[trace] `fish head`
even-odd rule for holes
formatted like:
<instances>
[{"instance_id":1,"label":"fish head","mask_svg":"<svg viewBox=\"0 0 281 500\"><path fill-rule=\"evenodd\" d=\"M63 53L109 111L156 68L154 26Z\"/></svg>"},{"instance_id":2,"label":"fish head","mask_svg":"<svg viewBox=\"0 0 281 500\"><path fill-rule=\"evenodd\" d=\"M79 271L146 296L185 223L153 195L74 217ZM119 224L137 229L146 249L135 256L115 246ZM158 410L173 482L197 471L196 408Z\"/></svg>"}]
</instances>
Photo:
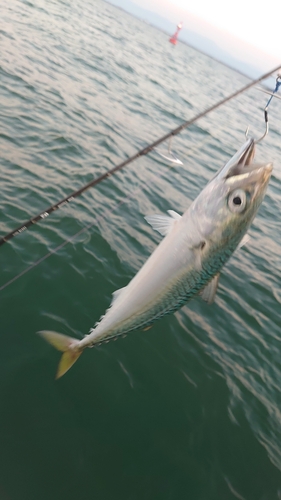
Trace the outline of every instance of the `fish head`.
<instances>
[{"instance_id":1,"label":"fish head","mask_svg":"<svg viewBox=\"0 0 281 500\"><path fill-rule=\"evenodd\" d=\"M210 250L215 250L224 247L229 249L230 253L235 249L247 231L261 204L265 195L267 186L272 172L272 163L255 164L242 162L238 164L234 163L226 168L222 169L219 176L215 176L200 194L194 202L191 208L193 227L197 230L196 238L207 244Z\"/></svg>"}]
</instances>

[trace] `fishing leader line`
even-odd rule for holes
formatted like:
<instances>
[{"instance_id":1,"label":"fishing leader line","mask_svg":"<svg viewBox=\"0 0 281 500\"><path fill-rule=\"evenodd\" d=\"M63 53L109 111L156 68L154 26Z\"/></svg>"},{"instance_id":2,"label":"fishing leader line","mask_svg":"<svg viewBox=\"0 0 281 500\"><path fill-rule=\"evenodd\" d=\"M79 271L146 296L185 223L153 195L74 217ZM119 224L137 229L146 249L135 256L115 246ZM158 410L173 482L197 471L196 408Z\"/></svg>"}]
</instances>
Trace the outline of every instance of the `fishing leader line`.
<instances>
[{"instance_id":1,"label":"fishing leader line","mask_svg":"<svg viewBox=\"0 0 281 500\"><path fill-rule=\"evenodd\" d=\"M0 239L0 246L7 242L14 237L23 232L31 226L49 216L51 213L64 206L91 187L95 186L141 156L147 155L160 144L170 138L180 133L180 132L211 112L245 91L269 77L274 73L281 69L280 64L279 66L261 76L257 79L253 80L245 86L208 108L191 119L186 121L176 128L155 141L116 166L109 170L98 178L94 179L58 202L52 205L39 214L31 218L27 221Z\"/></svg>"},{"instance_id":2,"label":"fishing leader line","mask_svg":"<svg viewBox=\"0 0 281 500\"><path fill-rule=\"evenodd\" d=\"M280 71L277 75L275 89L271 92L266 91L262 89L257 89L262 91L271 95L264 109L265 130L264 134L257 140L254 140L256 144L262 141L264 137L268 134L269 127L268 114L268 108L270 104L273 97L280 97L276 95L276 94L279 89L281 85L281 73ZM248 133L249 127L247 127L246 134L246 138L248 137Z\"/></svg>"}]
</instances>

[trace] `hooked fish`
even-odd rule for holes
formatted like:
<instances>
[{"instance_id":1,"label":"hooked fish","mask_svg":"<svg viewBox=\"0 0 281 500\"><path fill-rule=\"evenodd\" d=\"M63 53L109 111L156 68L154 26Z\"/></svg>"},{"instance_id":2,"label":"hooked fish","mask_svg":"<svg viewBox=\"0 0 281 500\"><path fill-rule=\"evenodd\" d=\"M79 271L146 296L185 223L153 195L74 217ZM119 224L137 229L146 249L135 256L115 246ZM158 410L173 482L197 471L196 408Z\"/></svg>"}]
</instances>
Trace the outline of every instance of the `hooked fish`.
<instances>
[{"instance_id":1,"label":"hooked fish","mask_svg":"<svg viewBox=\"0 0 281 500\"><path fill-rule=\"evenodd\" d=\"M253 139L249 139L227 164L219 170L182 216L172 210L168 211L168 216L158 215L146 217L147 222L164 236L164 238L128 285L114 293L111 305L105 314L83 339L79 340L53 331L44 331L38 332L42 337L63 353L57 372L57 378L61 377L74 363L85 349L125 334L136 329L147 329L157 320L168 314L175 312L196 295L201 294L203 299L210 303L214 300L218 284L220 271L237 247L242 246L249 227L264 197L273 167L271 163L261 164L252 163L255 146Z\"/></svg>"}]
</instances>

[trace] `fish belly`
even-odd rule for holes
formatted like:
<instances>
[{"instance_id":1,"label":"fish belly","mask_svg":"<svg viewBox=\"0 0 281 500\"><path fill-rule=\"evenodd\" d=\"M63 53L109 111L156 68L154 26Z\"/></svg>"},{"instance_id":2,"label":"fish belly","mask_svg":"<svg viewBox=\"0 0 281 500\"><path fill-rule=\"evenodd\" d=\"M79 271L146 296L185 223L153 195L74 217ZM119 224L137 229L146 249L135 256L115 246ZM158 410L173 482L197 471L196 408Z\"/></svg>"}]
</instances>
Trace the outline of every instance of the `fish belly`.
<instances>
[{"instance_id":1,"label":"fish belly","mask_svg":"<svg viewBox=\"0 0 281 500\"><path fill-rule=\"evenodd\" d=\"M131 281L120 293L106 313L86 338L81 341L85 345L92 345L129 332L135 329L144 328L151 325L156 320L179 309L185 303L198 293L202 285L200 278L200 269L198 269L197 255L189 246L183 237L176 238L173 234L163 240L141 269Z\"/></svg>"}]
</instances>

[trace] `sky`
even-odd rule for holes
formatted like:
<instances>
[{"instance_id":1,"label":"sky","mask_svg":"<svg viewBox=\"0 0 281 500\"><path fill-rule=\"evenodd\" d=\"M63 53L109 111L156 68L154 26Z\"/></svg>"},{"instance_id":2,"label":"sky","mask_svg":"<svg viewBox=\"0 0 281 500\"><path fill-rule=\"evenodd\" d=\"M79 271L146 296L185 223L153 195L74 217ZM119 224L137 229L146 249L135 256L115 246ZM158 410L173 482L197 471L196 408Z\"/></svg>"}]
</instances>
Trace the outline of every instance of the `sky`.
<instances>
[{"instance_id":1,"label":"sky","mask_svg":"<svg viewBox=\"0 0 281 500\"><path fill-rule=\"evenodd\" d=\"M243 42L249 44L256 50L262 51L261 57L269 56L271 65L281 63L281 40L280 36L281 20L281 4L280 0L267 0L266 2L257 0L236 0L231 2L226 0L132 0L136 3L147 9L153 10L165 17L176 23L183 21L184 25L191 29L197 28L203 34L212 30L212 26L218 29L220 32L218 36L234 43L236 37L240 42L240 50L243 51Z\"/></svg>"}]
</instances>

